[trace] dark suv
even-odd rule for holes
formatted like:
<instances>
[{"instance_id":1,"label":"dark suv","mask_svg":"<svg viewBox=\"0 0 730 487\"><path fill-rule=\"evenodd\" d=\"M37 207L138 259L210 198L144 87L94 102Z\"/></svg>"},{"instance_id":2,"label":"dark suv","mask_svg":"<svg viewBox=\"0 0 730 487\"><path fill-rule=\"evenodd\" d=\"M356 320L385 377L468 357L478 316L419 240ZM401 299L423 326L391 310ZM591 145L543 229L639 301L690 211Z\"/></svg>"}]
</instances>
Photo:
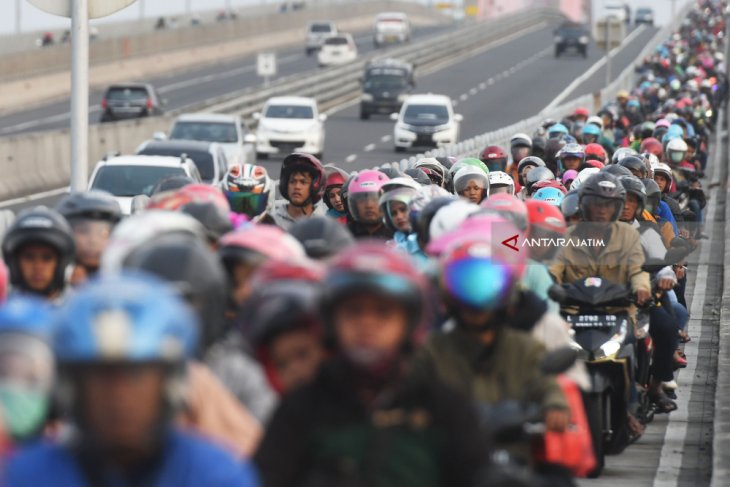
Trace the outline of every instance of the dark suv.
<instances>
[{"instance_id":1,"label":"dark suv","mask_svg":"<svg viewBox=\"0 0 730 487\"><path fill-rule=\"evenodd\" d=\"M590 41L590 35L588 31L583 25L574 23L565 23L555 30L555 57L558 57L568 50L573 50L587 58L588 45Z\"/></svg>"},{"instance_id":2,"label":"dark suv","mask_svg":"<svg viewBox=\"0 0 730 487\"><path fill-rule=\"evenodd\" d=\"M143 83L130 83L128 84L116 84L109 87L106 92L101 104L103 110L100 121L104 122L153 116L162 115L163 111L162 106L164 102L159 97L155 89L152 85Z\"/></svg>"},{"instance_id":3,"label":"dark suv","mask_svg":"<svg viewBox=\"0 0 730 487\"><path fill-rule=\"evenodd\" d=\"M389 114L399 112L404 100L411 92L415 86L413 65L405 62L391 59L372 63L366 66L364 75L362 79L362 90L360 112L360 119L367 119L373 114L380 113Z\"/></svg>"}]
</instances>

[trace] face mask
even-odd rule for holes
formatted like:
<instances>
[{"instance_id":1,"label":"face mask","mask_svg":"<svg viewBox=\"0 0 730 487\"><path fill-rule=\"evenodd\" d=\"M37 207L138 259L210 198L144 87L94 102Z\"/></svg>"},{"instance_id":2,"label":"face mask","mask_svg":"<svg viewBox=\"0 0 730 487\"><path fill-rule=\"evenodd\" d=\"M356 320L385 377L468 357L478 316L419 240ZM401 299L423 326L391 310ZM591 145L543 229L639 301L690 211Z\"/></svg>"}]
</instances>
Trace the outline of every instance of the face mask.
<instances>
[{"instance_id":1,"label":"face mask","mask_svg":"<svg viewBox=\"0 0 730 487\"><path fill-rule=\"evenodd\" d=\"M2 418L3 427L12 438L19 440L27 439L32 435L42 426L47 414L49 403L49 398L41 392L27 389L16 385L2 384L0 388L0 414Z\"/></svg>"},{"instance_id":2,"label":"face mask","mask_svg":"<svg viewBox=\"0 0 730 487\"><path fill-rule=\"evenodd\" d=\"M684 153L680 152L672 152L670 155L670 159L671 159L673 163L678 164L682 162L684 158Z\"/></svg>"}]
</instances>

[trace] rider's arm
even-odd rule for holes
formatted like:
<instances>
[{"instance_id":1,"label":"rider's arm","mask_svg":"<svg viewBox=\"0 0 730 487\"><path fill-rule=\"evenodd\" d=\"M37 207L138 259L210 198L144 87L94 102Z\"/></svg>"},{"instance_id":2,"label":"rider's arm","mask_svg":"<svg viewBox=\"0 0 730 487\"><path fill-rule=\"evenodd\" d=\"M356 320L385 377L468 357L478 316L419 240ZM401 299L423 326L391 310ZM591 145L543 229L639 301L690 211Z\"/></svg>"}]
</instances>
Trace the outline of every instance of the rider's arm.
<instances>
[{"instance_id":1,"label":"rider's arm","mask_svg":"<svg viewBox=\"0 0 730 487\"><path fill-rule=\"evenodd\" d=\"M628 238L626 242L626 246L627 252L625 256L626 257L628 276L632 291L635 292L642 290L647 292L651 292L651 287L649 274L641 269L645 261L644 251L640 241L640 236L638 232L634 231Z\"/></svg>"}]
</instances>

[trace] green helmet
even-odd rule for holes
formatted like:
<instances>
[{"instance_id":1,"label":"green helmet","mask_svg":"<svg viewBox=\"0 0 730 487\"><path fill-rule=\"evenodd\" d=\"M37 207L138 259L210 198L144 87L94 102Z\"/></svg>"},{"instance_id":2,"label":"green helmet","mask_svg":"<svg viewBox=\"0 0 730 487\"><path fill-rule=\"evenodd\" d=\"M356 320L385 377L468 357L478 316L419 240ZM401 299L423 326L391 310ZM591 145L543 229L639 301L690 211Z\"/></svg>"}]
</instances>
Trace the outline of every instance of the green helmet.
<instances>
[{"instance_id":1,"label":"green helmet","mask_svg":"<svg viewBox=\"0 0 730 487\"><path fill-rule=\"evenodd\" d=\"M461 165L471 166L483 171L487 175L489 174L489 170L487 166L480 159L474 158L465 158L459 160L455 165Z\"/></svg>"}]
</instances>

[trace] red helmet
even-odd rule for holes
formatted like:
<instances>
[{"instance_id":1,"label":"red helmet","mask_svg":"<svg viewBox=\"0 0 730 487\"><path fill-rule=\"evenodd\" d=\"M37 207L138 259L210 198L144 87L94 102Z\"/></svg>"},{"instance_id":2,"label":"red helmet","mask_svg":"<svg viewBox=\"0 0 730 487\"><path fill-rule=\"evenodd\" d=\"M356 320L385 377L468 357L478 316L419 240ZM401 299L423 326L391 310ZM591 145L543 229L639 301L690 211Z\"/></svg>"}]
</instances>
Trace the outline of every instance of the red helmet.
<instances>
[{"instance_id":1,"label":"red helmet","mask_svg":"<svg viewBox=\"0 0 730 487\"><path fill-rule=\"evenodd\" d=\"M328 333L332 336L332 316L334 308L344 298L362 292L378 294L396 299L407 308L411 333L411 343L415 341L417 329L423 324L425 316L425 281L408 256L380 242L366 241L357 244L343 251L331 262L325 280L325 313L329 328Z\"/></svg>"},{"instance_id":2,"label":"red helmet","mask_svg":"<svg viewBox=\"0 0 730 487\"><path fill-rule=\"evenodd\" d=\"M523 232L527 231L529 224L525 203L515 196L505 193L502 193L491 196L480 204L481 208L492 210L510 219L518 229Z\"/></svg>"},{"instance_id":3,"label":"red helmet","mask_svg":"<svg viewBox=\"0 0 730 487\"><path fill-rule=\"evenodd\" d=\"M605 165L604 163L597 160L587 160L585 164L586 164L587 167L591 167L599 169L601 169L606 166Z\"/></svg>"},{"instance_id":4,"label":"red helmet","mask_svg":"<svg viewBox=\"0 0 730 487\"><path fill-rule=\"evenodd\" d=\"M200 184L189 184L177 190L159 193L153 196L146 209L158 209L176 211L191 203L211 203L226 213L230 211L230 206L226 198L220 189L211 186Z\"/></svg>"},{"instance_id":5,"label":"red helmet","mask_svg":"<svg viewBox=\"0 0 730 487\"><path fill-rule=\"evenodd\" d=\"M479 159L486 164L490 171L497 170L504 171L508 160L508 155L502 147L495 145L489 145L480 153Z\"/></svg>"},{"instance_id":6,"label":"red helmet","mask_svg":"<svg viewBox=\"0 0 730 487\"><path fill-rule=\"evenodd\" d=\"M607 153L605 149L600 144L596 143L587 144L584 151L586 162L591 160L600 162L605 164L607 157Z\"/></svg>"},{"instance_id":7,"label":"red helmet","mask_svg":"<svg viewBox=\"0 0 730 487\"><path fill-rule=\"evenodd\" d=\"M587 118L590 116L590 112L587 108L583 107L578 107L574 112L574 117L582 116Z\"/></svg>"},{"instance_id":8,"label":"red helmet","mask_svg":"<svg viewBox=\"0 0 730 487\"><path fill-rule=\"evenodd\" d=\"M341 188L347 180L350 175L343 170L333 166L325 166L324 168L326 177L324 193L324 202L328 208L332 209L329 196L330 189L337 188Z\"/></svg>"},{"instance_id":9,"label":"red helmet","mask_svg":"<svg viewBox=\"0 0 730 487\"><path fill-rule=\"evenodd\" d=\"M655 155L659 160L663 160L663 155L664 149L662 143L655 138L651 137L643 140L640 146L639 153L645 153L647 152Z\"/></svg>"},{"instance_id":10,"label":"red helmet","mask_svg":"<svg viewBox=\"0 0 730 487\"><path fill-rule=\"evenodd\" d=\"M308 200L305 204L311 203L316 204L321 200L324 193L325 185L325 171L320 161L314 155L303 153L292 153L283 160L280 174L279 189L282 198L289 200L288 189L289 179L292 173L296 171L305 171L311 174L312 180L310 188L310 195Z\"/></svg>"},{"instance_id":11,"label":"red helmet","mask_svg":"<svg viewBox=\"0 0 730 487\"><path fill-rule=\"evenodd\" d=\"M559 207L557 207L545 201L533 200L526 200L526 203L530 225L530 236L535 238L551 236L555 237L564 236L567 231L567 227L565 219Z\"/></svg>"},{"instance_id":12,"label":"red helmet","mask_svg":"<svg viewBox=\"0 0 730 487\"><path fill-rule=\"evenodd\" d=\"M551 188L555 188L559 190L564 194L567 194L567 190L560 181L556 180L544 180L536 183L531 186L531 190L533 194L538 190L544 188L550 187Z\"/></svg>"}]
</instances>

